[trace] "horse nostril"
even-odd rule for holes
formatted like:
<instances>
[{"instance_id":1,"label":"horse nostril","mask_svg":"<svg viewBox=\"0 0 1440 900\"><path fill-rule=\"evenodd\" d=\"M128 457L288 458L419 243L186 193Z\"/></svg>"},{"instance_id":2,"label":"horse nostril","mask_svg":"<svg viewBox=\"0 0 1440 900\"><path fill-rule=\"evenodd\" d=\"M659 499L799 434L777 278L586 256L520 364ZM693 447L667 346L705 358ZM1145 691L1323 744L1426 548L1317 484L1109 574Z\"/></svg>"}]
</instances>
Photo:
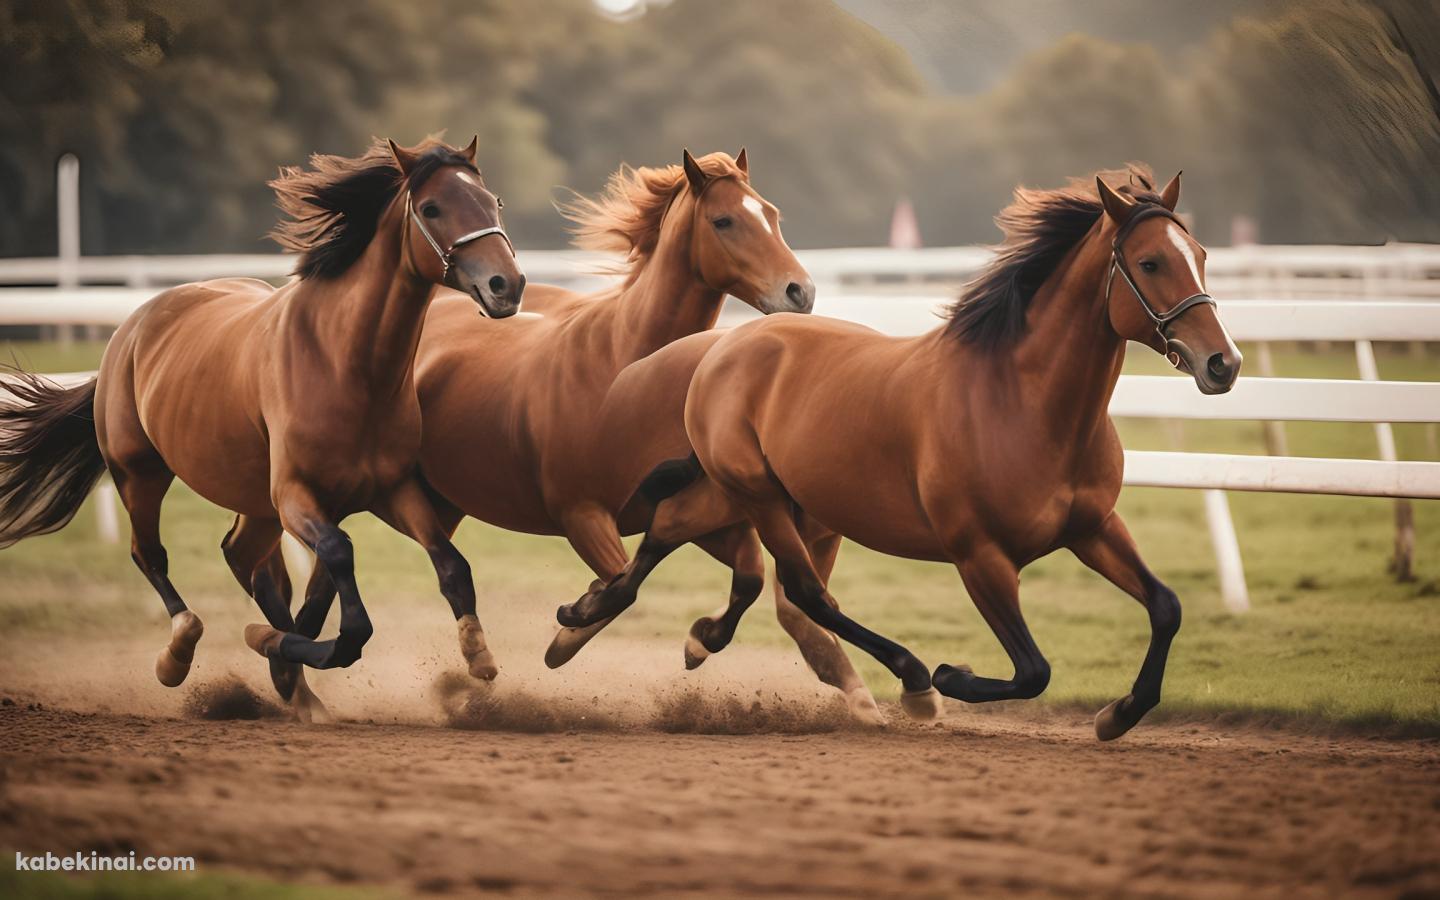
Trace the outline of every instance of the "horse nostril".
<instances>
[{"instance_id":1,"label":"horse nostril","mask_svg":"<svg viewBox=\"0 0 1440 900\"><path fill-rule=\"evenodd\" d=\"M500 275L496 275L489 279L488 285L492 293L497 296L502 295L506 289L507 283L506 279Z\"/></svg>"},{"instance_id":2,"label":"horse nostril","mask_svg":"<svg viewBox=\"0 0 1440 900\"><path fill-rule=\"evenodd\" d=\"M1234 368L1223 352L1218 352L1211 355L1207 363L1207 368L1211 376L1222 382L1228 381L1234 373Z\"/></svg>"},{"instance_id":3,"label":"horse nostril","mask_svg":"<svg viewBox=\"0 0 1440 900\"><path fill-rule=\"evenodd\" d=\"M807 301L808 297L806 289L801 285L792 281L787 287L786 294L790 301L797 306L802 305Z\"/></svg>"}]
</instances>

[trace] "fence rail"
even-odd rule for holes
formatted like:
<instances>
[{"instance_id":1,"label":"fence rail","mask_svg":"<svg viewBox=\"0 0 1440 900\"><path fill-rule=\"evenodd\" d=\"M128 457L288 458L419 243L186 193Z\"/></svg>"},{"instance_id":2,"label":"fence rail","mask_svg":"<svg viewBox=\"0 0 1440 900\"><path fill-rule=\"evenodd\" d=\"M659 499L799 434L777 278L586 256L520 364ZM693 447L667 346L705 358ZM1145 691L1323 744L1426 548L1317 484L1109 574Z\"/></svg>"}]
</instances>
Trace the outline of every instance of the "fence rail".
<instances>
[{"instance_id":1,"label":"fence rail","mask_svg":"<svg viewBox=\"0 0 1440 900\"><path fill-rule=\"evenodd\" d=\"M1407 292L1440 293L1440 245L1390 244L1382 246L1298 246L1264 245L1209 249L1206 264L1207 278L1220 280L1237 279L1299 284L1367 279L1404 285ZM0 285L91 284L146 286L174 284L225 276L248 276L274 280L287 278L294 267L294 256L268 252L262 254L121 256L91 256L67 259L53 257L0 259ZM965 280L990 261L991 250L977 246L904 250L871 247L802 250L796 254L817 282L850 284ZM576 250L526 250L519 257L530 281L569 281L614 265L615 256Z\"/></svg>"}]
</instances>

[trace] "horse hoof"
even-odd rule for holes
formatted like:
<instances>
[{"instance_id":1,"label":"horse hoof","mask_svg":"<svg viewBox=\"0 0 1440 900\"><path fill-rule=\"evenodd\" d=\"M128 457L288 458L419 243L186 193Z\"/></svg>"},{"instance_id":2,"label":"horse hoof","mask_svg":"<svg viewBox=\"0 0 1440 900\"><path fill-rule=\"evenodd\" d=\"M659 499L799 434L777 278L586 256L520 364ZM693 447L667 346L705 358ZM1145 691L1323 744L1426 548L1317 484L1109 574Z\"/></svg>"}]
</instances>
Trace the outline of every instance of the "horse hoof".
<instances>
[{"instance_id":1,"label":"horse hoof","mask_svg":"<svg viewBox=\"0 0 1440 900\"><path fill-rule=\"evenodd\" d=\"M684 652L685 666L687 670L693 670L700 666L708 657L711 653L698 638L692 634L687 637L684 646Z\"/></svg>"},{"instance_id":2,"label":"horse hoof","mask_svg":"<svg viewBox=\"0 0 1440 900\"><path fill-rule=\"evenodd\" d=\"M903 692L900 699L903 710L909 717L918 721L932 721L942 717L944 710L942 697L938 691L932 687L921 691Z\"/></svg>"},{"instance_id":3,"label":"horse hoof","mask_svg":"<svg viewBox=\"0 0 1440 900\"><path fill-rule=\"evenodd\" d=\"M576 628L561 628L555 635L544 656L545 665L551 669L559 668L567 663L601 630L612 620L606 619L589 626Z\"/></svg>"},{"instance_id":4,"label":"horse hoof","mask_svg":"<svg viewBox=\"0 0 1440 900\"><path fill-rule=\"evenodd\" d=\"M461 616L457 621L461 653L466 661L470 675L476 679L488 681L494 679L498 674L498 666L487 646L483 630L475 614Z\"/></svg>"},{"instance_id":5,"label":"horse hoof","mask_svg":"<svg viewBox=\"0 0 1440 900\"><path fill-rule=\"evenodd\" d=\"M266 624L249 624L244 631L244 640L249 647L260 655L270 658L278 655L280 643L284 633Z\"/></svg>"},{"instance_id":6,"label":"horse hoof","mask_svg":"<svg viewBox=\"0 0 1440 900\"><path fill-rule=\"evenodd\" d=\"M1095 729L1097 738L1103 742L1114 740L1125 734L1138 723L1138 718L1134 721L1127 721L1121 713L1121 708L1131 696L1127 695L1109 704L1098 713L1095 718Z\"/></svg>"},{"instance_id":7,"label":"horse hoof","mask_svg":"<svg viewBox=\"0 0 1440 900\"><path fill-rule=\"evenodd\" d=\"M866 726L881 727L886 724L886 720L868 688L862 685L845 692L845 700L852 718L858 723Z\"/></svg>"},{"instance_id":8,"label":"horse hoof","mask_svg":"<svg viewBox=\"0 0 1440 900\"><path fill-rule=\"evenodd\" d=\"M203 633L203 622L193 612L185 610L172 617L172 634L170 642L158 655L155 667L157 678L165 687L178 687L187 677L193 661L194 650Z\"/></svg>"},{"instance_id":9,"label":"horse hoof","mask_svg":"<svg viewBox=\"0 0 1440 900\"><path fill-rule=\"evenodd\" d=\"M325 705L309 688L302 669L298 678L289 703L296 720L304 724L330 724L335 720Z\"/></svg>"}]
</instances>

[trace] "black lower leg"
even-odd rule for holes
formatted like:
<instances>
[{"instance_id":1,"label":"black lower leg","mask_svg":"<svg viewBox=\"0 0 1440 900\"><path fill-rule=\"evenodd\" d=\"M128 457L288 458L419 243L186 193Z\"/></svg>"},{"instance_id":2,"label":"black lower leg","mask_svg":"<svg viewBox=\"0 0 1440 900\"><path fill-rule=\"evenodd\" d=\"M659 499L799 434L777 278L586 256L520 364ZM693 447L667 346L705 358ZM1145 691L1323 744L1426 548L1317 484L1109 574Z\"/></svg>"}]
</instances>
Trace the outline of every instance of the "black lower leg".
<instances>
[{"instance_id":1,"label":"black lower leg","mask_svg":"<svg viewBox=\"0 0 1440 900\"><path fill-rule=\"evenodd\" d=\"M733 639L741 619L763 591L764 577L738 571L733 574L731 591L726 610L716 619L703 619L696 623L695 636L707 650L713 653L723 650Z\"/></svg>"},{"instance_id":2,"label":"black lower leg","mask_svg":"<svg viewBox=\"0 0 1440 900\"><path fill-rule=\"evenodd\" d=\"M997 612L981 608L1016 668L1013 679L998 679L975 675L968 667L944 665L937 667L933 680L934 687L946 696L972 703L1017 699L1031 699L1040 695L1047 688L1051 675L1050 665L1039 651L1016 605Z\"/></svg>"},{"instance_id":3,"label":"black lower leg","mask_svg":"<svg viewBox=\"0 0 1440 900\"><path fill-rule=\"evenodd\" d=\"M1162 684L1170 647L1181 623L1181 609L1176 593L1150 575L1145 602L1151 626L1151 636L1146 655L1129 697L1122 699L1116 711L1117 716L1132 725L1160 703Z\"/></svg>"},{"instance_id":4,"label":"black lower leg","mask_svg":"<svg viewBox=\"0 0 1440 900\"><path fill-rule=\"evenodd\" d=\"M456 619L467 615L474 616L476 612L476 596L471 568L468 562L452 543L447 541L428 551L438 577L440 591L449 604Z\"/></svg>"},{"instance_id":5,"label":"black lower leg","mask_svg":"<svg viewBox=\"0 0 1440 900\"><path fill-rule=\"evenodd\" d=\"M295 617L295 632L311 639L317 638L328 616L337 592L334 582L324 565L316 564L306 588L305 598L299 612Z\"/></svg>"},{"instance_id":6,"label":"black lower leg","mask_svg":"<svg viewBox=\"0 0 1440 900\"><path fill-rule=\"evenodd\" d=\"M665 543L647 535L634 557L624 570L600 590L591 590L574 603L561 606L557 612L557 620L564 627L586 627L617 615L634 603L640 586L646 578L678 545Z\"/></svg>"},{"instance_id":7,"label":"black lower leg","mask_svg":"<svg viewBox=\"0 0 1440 900\"><path fill-rule=\"evenodd\" d=\"M373 627L361 602L354 578L353 548L347 535L337 527L329 526L313 547L320 564L324 565L339 594L341 609L340 634L333 640L317 641L298 633L286 633L279 642L278 655L283 659L317 668L347 667L360 658L362 649L373 633Z\"/></svg>"},{"instance_id":8,"label":"black lower leg","mask_svg":"<svg viewBox=\"0 0 1440 900\"><path fill-rule=\"evenodd\" d=\"M904 647L860 625L841 612L829 602L824 585L792 567L777 564L777 574L788 598L817 624L870 654L900 680L907 692L927 691L931 685L930 669Z\"/></svg>"},{"instance_id":9,"label":"black lower leg","mask_svg":"<svg viewBox=\"0 0 1440 900\"><path fill-rule=\"evenodd\" d=\"M159 595L169 615L172 617L189 609L168 578L168 553L160 544L145 545L132 548L132 558L136 564Z\"/></svg>"}]
</instances>

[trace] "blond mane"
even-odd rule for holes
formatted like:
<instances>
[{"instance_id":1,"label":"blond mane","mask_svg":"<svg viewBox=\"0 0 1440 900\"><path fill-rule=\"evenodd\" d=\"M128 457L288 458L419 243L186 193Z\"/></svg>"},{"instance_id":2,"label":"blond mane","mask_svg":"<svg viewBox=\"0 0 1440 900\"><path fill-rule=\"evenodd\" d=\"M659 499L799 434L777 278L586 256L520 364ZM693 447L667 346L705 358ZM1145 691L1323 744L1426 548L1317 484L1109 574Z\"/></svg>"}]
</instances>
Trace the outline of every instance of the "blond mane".
<instances>
[{"instance_id":1,"label":"blond mane","mask_svg":"<svg viewBox=\"0 0 1440 900\"><path fill-rule=\"evenodd\" d=\"M624 164L612 174L600 194L593 198L576 193L568 200L557 204L558 211L571 222L572 243L579 249L620 253L626 257L621 270L627 277L627 284L635 278L655 251L665 214L687 183L683 168L678 165L634 168ZM748 182L747 176L728 153L716 152L696 159L703 172L713 177L734 176Z\"/></svg>"}]
</instances>

